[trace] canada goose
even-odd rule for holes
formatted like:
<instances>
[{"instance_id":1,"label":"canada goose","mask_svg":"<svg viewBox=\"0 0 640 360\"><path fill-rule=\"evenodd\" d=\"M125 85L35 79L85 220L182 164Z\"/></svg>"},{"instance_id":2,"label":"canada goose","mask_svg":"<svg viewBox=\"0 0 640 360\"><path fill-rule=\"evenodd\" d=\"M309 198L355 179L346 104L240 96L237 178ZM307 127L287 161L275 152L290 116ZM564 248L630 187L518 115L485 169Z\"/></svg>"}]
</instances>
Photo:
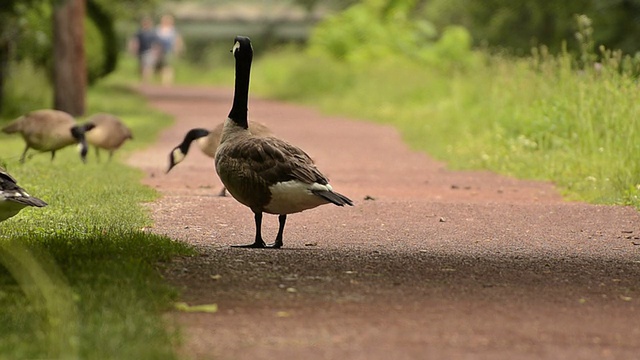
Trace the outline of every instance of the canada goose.
<instances>
[{"instance_id":1,"label":"canada goose","mask_svg":"<svg viewBox=\"0 0 640 360\"><path fill-rule=\"evenodd\" d=\"M20 159L20 163L24 163L27 151L32 148L41 152L51 152L51 161L55 156L55 152L60 149L76 143L80 143L80 153L82 162L86 162L86 155L88 150L84 134L95 126L89 123L81 125L78 125L72 116L65 112L56 110L44 109L30 112L8 124L1 130L5 133L10 134L20 132L26 143L26 147Z\"/></svg>"},{"instance_id":2,"label":"canada goose","mask_svg":"<svg viewBox=\"0 0 640 360\"><path fill-rule=\"evenodd\" d=\"M203 153L211 158L215 158L215 154L219 144L224 123L224 122L218 125L210 131L202 128L196 128L189 130L180 144L173 149L169 155L169 166L167 170L167 173L175 166L179 163L184 160L189 150L191 143L195 141ZM264 124L256 122L252 122L249 126L249 130L253 135L260 136L268 136L272 135L271 130Z\"/></svg>"},{"instance_id":3,"label":"canada goose","mask_svg":"<svg viewBox=\"0 0 640 360\"><path fill-rule=\"evenodd\" d=\"M295 213L324 204L331 203L340 206L353 205L352 201L346 197L333 191L326 177L321 174L311 159L303 150L275 137L258 137L248 132L248 96L251 64L253 53L250 38L237 36L232 51L236 60L234 97L232 108L224 125L221 140L215 159L217 172L226 188L236 200L253 210L256 229L254 244L238 246L242 247L263 248L267 247L261 236L261 227L263 212L279 215L279 228L274 244L269 247L280 248L283 244L283 235L287 214Z\"/></svg>"},{"instance_id":4,"label":"canada goose","mask_svg":"<svg viewBox=\"0 0 640 360\"><path fill-rule=\"evenodd\" d=\"M47 203L35 197L30 196L24 189L17 185L17 181L8 173L4 169L0 168L0 221L3 221L15 215L26 206L45 207Z\"/></svg>"},{"instance_id":5,"label":"canada goose","mask_svg":"<svg viewBox=\"0 0 640 360\"><path fill-rule=\"evenodd\" d=\"M96 152L96 156L99 160L99 149L104 149L109 151L109 160L111 160L114 152L128 139L133 139L131 131L119 118L113 115L105 113L97 113L90 117L87 122L95 125L94 129L86 134L86 138L88 143L94 146Z\"/></svg>"}]
</instances>

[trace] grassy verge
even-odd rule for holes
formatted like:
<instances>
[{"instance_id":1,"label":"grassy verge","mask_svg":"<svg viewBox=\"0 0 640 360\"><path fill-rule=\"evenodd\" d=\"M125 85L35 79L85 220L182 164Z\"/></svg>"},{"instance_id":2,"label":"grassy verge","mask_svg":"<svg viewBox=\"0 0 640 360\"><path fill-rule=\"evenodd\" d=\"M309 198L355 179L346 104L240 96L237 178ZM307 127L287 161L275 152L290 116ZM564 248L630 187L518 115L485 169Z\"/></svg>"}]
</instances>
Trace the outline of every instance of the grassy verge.
<instances>
[{"instance_id":1,"label":"grassy verge","mask_svg":"<svg viewBox=\"0 0 640 360\"><path fill-rule=\"evenodd\" d=\"M75 148L71 147L59 151L54 162L50 162L48 153L35 155L22 166L17 161L24 144L19 137L0 135L3 150L2 161L7 168L30 193L48 202L49 206L39 209L26 209L16 216L0 224L0 330L0 358L8 358L167 359L176 358L174 348L178 335L161 316L178 294L161 279L157 270L158 263L177 255L191 254L193 250L168 238L147 233L142 229L150 224L150 218L141 204L157 198L157 192L140 184L141 172L126 166L119 160L124 153L117 154L113 161L98 163L90 152L88 165L82 164ZM89 97L89 113L104 111L118 114L131 126L136 140L125 144L124 152L150 144L160 129L172 123L170 118L147 107L143 99L128 90L123 81L127 75L119 74L91 90Z\"/></svg>"},{"instance_id":2,"label":"grassy verge","mask_svg":"<svg viewBox=\"0 0 640 360\"><path fill-rule=\"evenodd\" d=\"M299 51L287 50L259 59L252 73L252 90L254 94L311 104L333 114L340 114L392 124L398 128L412 147L429 153L454 168L487 169L512 176L552 181L570 198L597 203L632 205L640 209L640 144L637 140L640 130L638 87L635 78L621 73L615 64L607 64L600 70L575 71L570 64L573 59L567 54L547 58L509 59L488 55L471 67L460 69L421 65L400 57L393 57L366 63L351 64Z\"/></svg>"}]
</instances>

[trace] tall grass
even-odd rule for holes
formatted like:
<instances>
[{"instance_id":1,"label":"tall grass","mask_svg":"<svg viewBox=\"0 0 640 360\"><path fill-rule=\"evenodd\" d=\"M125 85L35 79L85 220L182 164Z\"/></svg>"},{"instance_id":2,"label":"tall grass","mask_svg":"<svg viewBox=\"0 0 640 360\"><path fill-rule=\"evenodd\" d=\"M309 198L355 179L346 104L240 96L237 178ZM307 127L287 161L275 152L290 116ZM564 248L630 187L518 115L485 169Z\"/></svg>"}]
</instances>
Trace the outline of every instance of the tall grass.
<instances>
[{"instance_id":1,"label":"tall grass","mask_svg":"<svg viewBox=\"0 0 640 360\"><path fill-rule=\"evenodd\" d=\"M369 62L350 63L301 51L288 49L260 59L253 72L252 90L261 95L316 105L328 113L341 114L395 125L414 148L425 151L446 162L453 168L487 169L512 176L552 181L560 187L569 198L608 204L628 204L640 208L640 121L637 115L640 106L637 80L629 73L609 61L599 71L589 67L576 71L574 58L567 53L518 59L475 52L482 60L464 68L450 68L424 65L403 57L389 57Z\"/></svg>"},{"instance_id":2,"label":"tall grass","mask_svg":"<svg viewBox=\"0 0 640 360\"><path fill-rule=\"evenodd\" d=\"M104 111L119 115L133 130L134 140L127 143L111 162L98 163L90 153L88 164L82 164L74 146L57 151L55 162L51 162L49 154L36 154L23 165L18 160L24 142L17 136L0 135L2 163L28 192L48 202L48 207L25 209L14 217L0 224L0 358L13 359L56 358L117 359L176 359L174 346L179 339L176 331L161 316L171 306L178 293L162 280L157 270L158 264L175 256L194 253L188 246L165 237L151 234L143 229L152 224L148 212L140 205L158 197L155 191L140 184L142 173L123 164L120 159L130 150L150 144L160 129L172 123L170 118L149 108L142 99L126 86L128 74L117 74L89 91L89 114Z\"/></svg>"}]
</instances>

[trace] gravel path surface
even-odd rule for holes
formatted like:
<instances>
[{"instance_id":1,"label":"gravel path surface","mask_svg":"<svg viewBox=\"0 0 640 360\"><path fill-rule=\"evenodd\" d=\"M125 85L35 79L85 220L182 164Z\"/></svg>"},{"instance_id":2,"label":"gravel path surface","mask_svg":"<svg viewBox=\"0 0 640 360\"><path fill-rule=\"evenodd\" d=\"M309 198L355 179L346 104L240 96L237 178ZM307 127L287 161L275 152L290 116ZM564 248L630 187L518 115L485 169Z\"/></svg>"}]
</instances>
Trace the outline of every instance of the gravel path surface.
<instances>
[{"instance_id":1,"label":"gravel path surface","mask_svg":"<svg viewBox=\"0 0 640 360\"><path fill-rule=\"evenodd\" d=\"M236 249L228 245L253 242L254 228L252 212L230 197L216 197L221 187L212 162L194 146L184 162L165 175L169 152L192 127L212 128L225 119L231 104L232 89L184 87L163 88L139 88L155 107L176 117L176 125L163 132L155 145L130 157L129 163L146 171L145 183L159 190L164 197L149 205L155 221L153 231L197 246L200 256L172 260L164 275L183 291L182 300L192 305L217 303L220 310L216 314L175 312L171 314L183 328L185 343L181 351L185 358L214 359L640 359L640 213L629 207L599 206L563 201L552 184L512 179L486 172L448 171L445 165L407 147L392 127L322 115L310 108L254 98L250 100L250 119L266 123L276 134L308 151L337 191L356 201L353 209L327 205L288 217L283 250ZM266 215L263 224L265 240L271 242L277 231L277 217Z\"/></svg>"}]
</instances>

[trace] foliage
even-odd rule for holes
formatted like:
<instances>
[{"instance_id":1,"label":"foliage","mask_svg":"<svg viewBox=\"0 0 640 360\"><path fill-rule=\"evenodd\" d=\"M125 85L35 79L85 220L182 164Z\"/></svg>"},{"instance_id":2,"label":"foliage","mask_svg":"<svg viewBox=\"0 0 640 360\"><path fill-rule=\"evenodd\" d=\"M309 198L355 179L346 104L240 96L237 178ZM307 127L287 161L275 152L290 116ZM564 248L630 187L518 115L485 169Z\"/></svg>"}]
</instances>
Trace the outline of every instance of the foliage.
<instances>
[{"instance_id":1,"label":"foliage","mask_svg":"<svg viewBox=\"0 0 640 360\"><path fill-rule=\"evenodd\" d=\"M16 22L16 29L10 42L15 44L12 48L13 60L9 61L6 67L12 70L5 73L4 83L6 91L1 99L2 105L2 117L15 117L29 110L51 106L50 102L53 97L50 88L51 70L53 66L53 60L51 56L53 43L51 26L52 8L49 1L33 1L33 6L29 7L17 6L12 20ZM115 69L118 52L118 48L111 17L92 0L87 3L87 12L88 16L85 20L85 47L88 77L90 84L107 75ZM25 69L30 69L31 73L25 73Z\"/></svg>"},{"instance_id":2,"label":"foliage","mask_svg":"<svg viewBox=\"0 0 640 360\"><path fill-rule=\"evenodd\" d=\"M640 15L640 0L622 0L618 1L604 0L576 0L558 1L536 0L532 1L494 0L477 1L473 0L432 0L424 2L423 14L439 28L457 24L466 27L473 35L476 45L485 43L490 46L508 49L520 55L526 55L532 47L544 44L554 52L561 51L563 40L572 39L572 34L576 29L572 18L576 14L584 14L592 19L596 28L601 29L594 38L596 46L603 45L609 48L619 49L628 54L640 51L640 47L632 34L640 33L640 24L637 20ZM574 43L570 41L569 48L573 50Z\"/></svg>"},{"instance_id":3,"label":"foliage","mask_svg":"<svg viewBox=\"0 0 640 360\"><path fill-rule=\"evenodd\" d=\"M40 67L35 66L31 61L26 59L19 62L12 62L11 67L12 71L5 85L8 91L4 95L1 117L7 120L15 118L31 110L46 108L51 107L53 96L53 92L46 71Z\"/></svg>"},{"instance_id":4,"label":"foliage","mask_svg":"<svg viewBox=\"0 0 640 360\"><path fill-rule=\"evenodd\" d=\"M119 52L115 30L113 17L100 5L94 0L87 0L87 19L92 21L87 21L85 27L87 31L85 45L86 45L88 78L89 84L93 84L96 80L109 74L115 70ZM96 50L92 50L91 47L97 44L101 47ZM94 35L92 39L90 29L94 29ZM92 66L92 60L97 64Z\"/></svg>"},{"instance_id":5,"label":"foliage","mask_svg":"<svg viewBox=\"0 0 640 360\"><path fill-rule=\"evenodd\" d=\"M0 109L8 104L4 97L9 91L5 91L4 84L9 73L9 66L12 61L22 61L26 60L38 67L52 69L52 27L51 22L53 6L64 0L3 0L0 9ZM108 1L104 0L87 0L87 16L85 45L87 49L88 76L90 84L114 70L117 58L117 43L112 20L117 17L131 19L156 6L160 0L143 0L139 1L127 0Z\"/></svg>"},{"instance_id":6,"label":"foliage","mask_svg":"<svg viewBox=\"0 0 640 360\"><path fill-rule=\"evenodd\" d=\"M599 203L640 205L640 143L636 140L640 133L639 106L636 76L640 62L636 59L602 47L598 57L602 60L598 67L584 65L596 54L586 45L583 52L575 55L565 51L553 56L546 47L539 47L531 56L521 59L475 52L477 60L464 67L454 67L445 72L439 67L423 66L412 57L391 51L383 58L354 62L337 59L329 47L328 54L289 50L268 56L258 61L253 76L252 88L258 93L317 105L330 112L375 120L397 126L413 147L426 151L456 168L481 168L520 177L553 181L570 197ZM591 30L586 21L580 32L587 35ZM589 37L582 37L581 41L588 43Z\"/></svg>"},{"instance_id":7,"label":"foliage","mask_svg":"<svg viewBox=\"0 0 640 360\"><path fill-rule=\"evenodd\" d=\"M399 54L427 65L447 67L454 66L465 66L476 60L471 51L471 35L463 28L455 26L445 28L439 40L434 25L423 19L412 16L416 9L416 1L400 1L366 0L352 6L340 13L320 23L314 30L309 42L309 52L318 56L327 55L339 60L348 62L355 65L386 58Z\"/></svg>"}]
</instances>

